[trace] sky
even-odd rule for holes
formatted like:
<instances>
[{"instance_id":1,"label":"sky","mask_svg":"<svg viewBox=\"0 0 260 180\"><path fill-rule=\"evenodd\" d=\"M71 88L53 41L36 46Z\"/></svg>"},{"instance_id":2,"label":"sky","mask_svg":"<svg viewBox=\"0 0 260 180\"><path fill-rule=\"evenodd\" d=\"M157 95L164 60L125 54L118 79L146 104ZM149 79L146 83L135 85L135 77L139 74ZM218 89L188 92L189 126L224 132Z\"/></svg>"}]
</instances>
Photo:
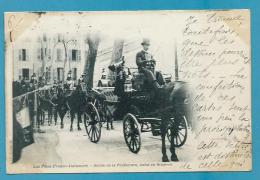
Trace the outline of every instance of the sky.
<instances>
[{"instance_id":1,"label":"sky","mask_svg":"<svg viewBox=\"0 0 260 180\"><path fill-rule=\"evenodd\" d=\"M85 12L81 13L75 12L69 12L65 13L59 12L55 12L43 14L27 27L21 36L22 38L26 37L35 38L41 33L47 32L49 34L55 34L59 33L66 34L70 36L80 36L84 39L89 34L98 34L101 38L101 40L98 51L101 52L102 50L112 48L115 39L124 39L126 45L123 52L126 61L126 65L130 67L135 67L135 59L136 53L142 49L141 42L143 38L149 38L151 42L150 51L151 53L157 61L157 69L165 73L174 73L174 66L175 48L178 44L181 33L180 27L183 27L182 23L185 16L181 16L182 12L178 13L172 13L165 11L154 12L148 11L143 11L127 12ZM103 66L107 67L111 58L111 54L109 53L103 56L98 56L95 69L99 73Z\"/></svg>"}]
</instances>

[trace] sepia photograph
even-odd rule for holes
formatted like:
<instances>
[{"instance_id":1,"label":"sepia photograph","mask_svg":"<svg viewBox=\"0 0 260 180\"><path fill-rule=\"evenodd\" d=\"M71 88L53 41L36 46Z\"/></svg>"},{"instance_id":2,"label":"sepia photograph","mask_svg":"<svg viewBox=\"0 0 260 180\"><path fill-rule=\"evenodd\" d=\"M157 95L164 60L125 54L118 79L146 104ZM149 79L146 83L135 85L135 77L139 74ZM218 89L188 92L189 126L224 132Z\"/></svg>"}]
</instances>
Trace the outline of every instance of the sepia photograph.
<instances>
[{"instance_id":1,"label":"sepia photograph","mask_svg":"<svg viewBox=\"0 0 260 180\"><path fill-rule=\"evenodd\" d=\"M76 173L121 172L171 172L194 171L251 171L251 159L251 67L250 32L250 11L245 9L238 10L222 10L148 11L31 12L5 12L5 48L6 124L6 166L8 174L29 173Z\"/></svg>"}]
</instances>

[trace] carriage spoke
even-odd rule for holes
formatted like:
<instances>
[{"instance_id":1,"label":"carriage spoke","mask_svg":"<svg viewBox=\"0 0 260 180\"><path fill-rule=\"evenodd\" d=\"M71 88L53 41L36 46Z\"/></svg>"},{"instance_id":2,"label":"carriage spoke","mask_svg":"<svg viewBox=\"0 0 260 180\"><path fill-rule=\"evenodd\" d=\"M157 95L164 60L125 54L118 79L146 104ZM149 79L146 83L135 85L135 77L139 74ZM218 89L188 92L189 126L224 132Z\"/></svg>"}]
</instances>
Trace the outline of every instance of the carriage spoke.
<instances>
[{"instance_id":1,"label":"carriage spoke","mask_svg":"<svg viewBox=\"0 0 260 180\"><path fill-rule=\"evenodd\" d=\"M92 126L90 126L88 133L89 136L92 130Z\"/></svg>"},{"instance_id":2,"label":"carriage spoke","mask_svg":"<svg viewBox=\"0 0 260 180\"><path fill-rule=\"evenodd\" d=\"M177 145L178 143L178 139L175 135L176 143Z\"/></svg>"},{"instance_id":3,"label":"carriage spoke","mask_svg":"<svg viewBox=\"0 0 260 180\"><path fill-rule=\"evenodd\" d=\"M92 131L91 135L91 139L93 142L94 131L94 127L93 126L91 127Z\"/></svg>"},{"instance_id":4,"label":"carriage spoke","mask_svg":"<svg viewBox=\"0 0 260 180\"><path fill-rule=\"evenodd\" d=\"M134 148L132 149L137 150L137 143L135 138L134 143Z\"/></svg>"},{"instance_id":5,"label":"carriage spoke","mask_svg":"<svg viewBox=\"0 0 260 180\"><path fill-rule=\"evenodd\" d=\"M98 140L99 135L97 127L95 130L95 141Z\"/></svg>"},{"instance_id":6,"label":"carriage spoke","mask_svg":"<svg viewBox=\"0 0 260 180\"><path fill-rule=\"evenodd\" d=\"M87 128L88 129L86 129L88 136L90 132L90 128Z\"/></svg>"},{"instance_id":7,"label":"carriage spoke","mask_svg":"<svg viewBox=\"0 0 260 180\"><path fill-rule=\"evenodd\" d=\"M182 141L179 135L177 135L178 140L179 138L180 144Z\"/></svg>"},{"instance_id":8,"label":"carriage spoke","mask_svg":"<svg viewBox=\"0 0 260 180\"><path fill-rule=\"evenodd\" d=\"M133 138L132 140L132 148L134 151L134 142L135 142Z\"/></svg>"},{"instance_id":9,"label":"carriage spoke","mask_svg":"<svg viewBox=\"0 0 260 180\"><path fill-rule=\"evenodd\" d=\"M184 135L181 131L177 132L182 135L183 138L184 136Z\"/></svg>"},{"instance_id":10,"label":"carriage spoke","mask_svg":"<svg viewBox=\"0 0 260 180\"><path fill-rule=\"evenodd\" d=\"M178 130L182 130L186 128L183 126L178 126Z\"/></svg>"},{"instance_id":11,"label":"carriage spoke","mask_svg":"<svg viewBox=\"0 0 260 180\"><path fill-rule=\"evenodd\" d=\"M95 143L96 139L96 128L97 127L93 126L93 140Z\"/></svg>"},{"instance_id":12,"label":"carriage spoke","mask_svg":"<svg viewBox=\"0 0 260 180\"><path fill-rule=\"evenodd\" d=\"M97 138L98 140L99 134L99 130L97 128L95 132Z\"/></svg>"},{"instance_id":13,"label":"carriage spoke","mask_svg":"<svg viewBox=\"0 0 260 180\"><path fill-rule=\"evenodd\" d=\"M130 148L132 144L132 138L130 138L129 144Z\"/></svg>"},{"instance_id":14,"label":"carriage spoke","mask_svg":"<svg viewBox=\"0 0 260 180\"><path fill-rule=\"evenodd\" d=\"M128 138L132 135L128 132L125 133L126 137L127 138Z\"/></svg>"}]
</instances>

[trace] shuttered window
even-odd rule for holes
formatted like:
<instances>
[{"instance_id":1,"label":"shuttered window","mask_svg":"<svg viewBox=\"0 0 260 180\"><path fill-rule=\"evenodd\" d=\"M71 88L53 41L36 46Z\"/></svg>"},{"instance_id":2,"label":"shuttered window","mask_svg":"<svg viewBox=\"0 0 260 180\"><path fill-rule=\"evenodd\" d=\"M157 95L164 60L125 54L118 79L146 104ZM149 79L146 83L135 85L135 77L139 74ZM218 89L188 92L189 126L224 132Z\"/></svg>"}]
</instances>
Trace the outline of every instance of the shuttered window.
<instances>
[{"instance_id":1,"label":"shuttered window","mask_svg":"<svg viewBox=\"0 0 260 180\"><path fill-rule=\"evenodd\" d=\"M77 50L73 49L72 52L72 61L76 61L77 59Z\"/></svg>"},{"instance_id":2,"label":"shuttered window","mask_svg":"<svg viewBox=\"0 0 260 180\"><path fill-rule=\"evenodd\" d=\"M24 79L28 80L29 78L29 69L27 68L23 68L22 71L22 75L23 79Z\"/></svg>"},{"instance_id":3,"label":"shuttered window","mask_svg":"<svg viewBox=\"0 0 260 180\"><path fill-rule=\"evenodd\" d=\"M28 60L28 55L26 49L19 49L18 52L18 57L19 61L24 61Z\"/></svg>"},{"instance_id":4,"label":"shuttered window","mask_svg":"<svg viewBox=\"0 0 260 180\"><path fill-rule=\"evenodd\" d=\"M75 61L80 61L81 59L81 51L76 49L73 49L69 51L70 56L70 60Z\"/></svg>"}]
</instances>

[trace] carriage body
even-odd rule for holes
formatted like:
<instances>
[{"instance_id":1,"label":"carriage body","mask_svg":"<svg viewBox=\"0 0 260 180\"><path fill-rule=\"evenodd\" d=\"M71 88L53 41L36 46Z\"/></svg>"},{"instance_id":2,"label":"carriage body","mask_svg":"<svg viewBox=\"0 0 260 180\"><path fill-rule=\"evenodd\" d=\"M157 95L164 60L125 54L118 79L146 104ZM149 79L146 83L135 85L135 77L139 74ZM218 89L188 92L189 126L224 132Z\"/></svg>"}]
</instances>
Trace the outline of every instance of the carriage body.
<instances>
[{"instance_id":1,"label":"carriage body","mask_svg":"<svg viewBox=\"0 0 260 180\"><path fill-rule=\"evenodd\" d=\"M180 81L175 81L176 92L175 92L178 97L176 100L176 107L179 113L178 118L172 111L164 112L162 109L158 108L158 103L154 99L154 94L149 89L145 87L144 75L138 72L134 72L130 81L126 79L124 86L124 92L119 96L114 93L115 87L97 87L89 92L88 96L91 97L89 106L91 106L90 111L96 113L97 124L98 122L97 130L101 137L101 128L104 123L115 120L123 120L123 130L125 141L131 152L138 153L141 146L141 132L152 132L153 137L161 134L161 126L162 114L171 112L171 123L169 123L169 127L168 140L171 136L170 129L174 126L179 132L176 136L175 146L178 147L182 146L185 142L187 137L187 130L188 126L185 112L186 113L188 105L188 99L186 90L179 89L187 83ZM129 133L134 133L135 144L133 147L133 142L128 140ZM95 138L89 137L92 142L98 142L100 138ZM91 129L88 126L87 124L86 129ZM90 137L91 135L92 134L87 131Z\"/></svg>"}]
</instances>

